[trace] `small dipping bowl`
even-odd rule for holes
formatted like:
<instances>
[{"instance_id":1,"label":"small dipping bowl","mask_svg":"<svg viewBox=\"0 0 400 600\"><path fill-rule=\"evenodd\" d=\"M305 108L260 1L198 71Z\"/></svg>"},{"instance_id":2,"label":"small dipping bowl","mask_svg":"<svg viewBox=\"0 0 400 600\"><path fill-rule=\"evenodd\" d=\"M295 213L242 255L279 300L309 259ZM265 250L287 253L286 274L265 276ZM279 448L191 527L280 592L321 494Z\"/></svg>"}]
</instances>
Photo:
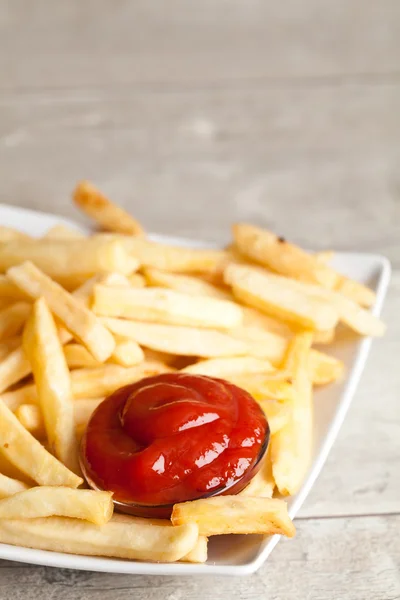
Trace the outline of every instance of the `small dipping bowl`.
<instances>
[{"instance_id":1,"label":"small dipping bowl","mask_svg":"<svg viewBox=\"0 0 400 600\"><path fill-rule=\"evenodd\" d=\"M242 491L250 482L260 469L264 457L267 451L270 437L270 431L267 424L266 434L255 462L242 476L229 484L213 490L210 492L197 497L183 500L181 501L191 501L199 499L204 499L224 495L235 495ZM152 505L133 502L124 502L114 499L114 507L117 512L148 518L170 518L174 504L178 502L167 504ZM80 463L81 469L86 481L91 488L98 491L105 491L94 482L89 473L89 470L83 450L83 444L81 444L80 451Z\"/></svg>"}]
</instances>

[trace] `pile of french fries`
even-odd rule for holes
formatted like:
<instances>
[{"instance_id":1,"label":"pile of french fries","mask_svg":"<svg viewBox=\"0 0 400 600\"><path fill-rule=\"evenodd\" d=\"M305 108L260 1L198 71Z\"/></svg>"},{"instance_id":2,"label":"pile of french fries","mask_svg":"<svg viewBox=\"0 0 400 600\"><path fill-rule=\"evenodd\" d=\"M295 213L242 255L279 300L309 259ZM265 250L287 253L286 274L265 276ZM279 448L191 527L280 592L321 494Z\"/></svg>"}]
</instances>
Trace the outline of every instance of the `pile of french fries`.
<instances>
[{"instance_id":1,"label":"pile of french fries","mask_svg":"<svg viewBox=\"0 0 400 600\"><path fill-rule=\"evenodd\" d=\"M373 291L335 271L330 265L331 253L311 254L265 230L244 223L233 226L233 244L225 250L178 248L149 241L141 225L85 181L75 189L74 200L102 229L88 237L59 224L39 240L0 225L0 542L63 552L155 561L206 561L208 536L230 533L294 534L295 530L281 496L296 494L309 468L313 441L313 387L332 383L343 375L343 364L319 348L334 341L339 322L361 335L382 336L385 325L368 310L376 300ZM270 446L259 472L239 495L202 499L175 504L170 521L113 514L112 493L85 489L78 458L79 439L93 411L108 394L143 377L176 370L224 378L249 391L265 412L271 431Z\"/></svg>"}]
</instances>

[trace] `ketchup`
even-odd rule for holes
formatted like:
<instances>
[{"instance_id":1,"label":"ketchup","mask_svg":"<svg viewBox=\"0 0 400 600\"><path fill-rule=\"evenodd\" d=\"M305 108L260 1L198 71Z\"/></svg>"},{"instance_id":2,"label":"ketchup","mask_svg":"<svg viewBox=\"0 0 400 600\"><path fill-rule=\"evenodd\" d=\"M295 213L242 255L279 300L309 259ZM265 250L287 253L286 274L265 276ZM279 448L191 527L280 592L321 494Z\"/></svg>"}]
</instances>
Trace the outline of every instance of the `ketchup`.
<instances>
[{"instance_id":1,"label":"ketchup","mask_svg":"<svg viewBox=\"0 0 400 600\"><path fill-rule=\"evenodd\" d=\"M154 506L175 503L229 490L230 494L241 490L255 473L255 467L268 442L269 430L265 416L256 402L247 392L223 380L199 375L169 373L147 378L122 388L111 395L96 409L89 422L82 442L82 456L87 476L96 487L114 492L114 500L124 503L135 503Z\"/></svg>"}]
</instances>

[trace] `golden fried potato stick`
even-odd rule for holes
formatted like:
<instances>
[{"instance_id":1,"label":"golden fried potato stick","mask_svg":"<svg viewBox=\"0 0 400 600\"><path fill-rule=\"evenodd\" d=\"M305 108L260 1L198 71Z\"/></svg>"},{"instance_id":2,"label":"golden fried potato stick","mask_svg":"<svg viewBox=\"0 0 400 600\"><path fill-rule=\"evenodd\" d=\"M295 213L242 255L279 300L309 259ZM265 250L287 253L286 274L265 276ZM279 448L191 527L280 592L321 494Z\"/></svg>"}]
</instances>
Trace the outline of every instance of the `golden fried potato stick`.
<instances>
[{"instance_id":1,"label":"golden fried potato stick","mask_svg":"<svg viewBox=\"0 0 400 600\"><path fill-rule=\"evenodd\" d=\"M79 474L78 446L75 431L74 410L70 375L59 337L56 325L44 298L40 298L33 305L32 313L25 326L23 337L23 347L31 366L37 391L38 400L43 416L48 442L53 453L61 462L74 472Z\"/></svg>"},{"instance_id":2,"label":"golden fried potato stick","mask_svg":"<svg viewBox=\"0 0 400 600\"><path fill-rule=\"evenodd\" d=\"M303 482L310 464L313 442L313 421L312 384L308 370L309 353L312 341L312 333L306 332L296 336L290 344L285 362L284 369L293 373L294 397L292 403L292 412L291 417L286 425L271 437L270 446L273 476L280 493L284 495L290 495L296 493Z\"/></svg>"},{"instance_id":3,"label":"golden fried potato stick","mask_svg":"<svg viewBox=\"0 0 400 600\"><path fill-rule=\"evenodd\" d=\"M226 534L281 534L292 538L295 533L295 528L287 512L287 506L284 500L245 496L230 496L226 495L180 503L174 505L171 520L174 526L186 524L196 524L199 529L199 534L206 536Z\"/></svg>"},{"instance_id":4,"label":"golden fried potato stick","mask_svg":"<svg viewBox=\"0 0 400 600\"><path fill-rule=\"evenodd\" d=\"M112 519L101 527L81 520L62 517L52 517L33 519L0 519L0 542L20 546L80 555L105 556L135 560L173 562L181 559L193 550L198 540L198 528L193 523L176 527L160 525L157 520L128 517L121 515L113 515Z\"/></svg>"},{"instance_id":5,"label":"golden fried potato stick","mask_svg":"<svg viewBox=\"0 0 400 600\"><path fill-rule=\"evenodd\" d=\"M94 297L92 309L95 314L103 316L120 317L142 321L166 324L208 328L215 329L229 329L240 326L243 318L241 308L233 302L209 297L191 295L164 288L139 288L115 286L96 285L94 289Z\"/></svg>"},{"instance_id":6,"label":"golden fried potato stick","mask_svg":"<svg viewBox=\"0 0 400 600\"><path fill-rule=\"evenodd\" d=\"M4 340L21 333L26 320L31 310L30 304L20 301L22 302L17 302L7 307L0 310L0 340Z\"/></svg>"},{"instance_id":7,"label":"golden fried potato stick","mask_svg":"<svg viewBox=\"0 0 400 600\"><path fill-rule=\"evenodd\" d=\"M71 487L75 488L82 484L83 480L61 463L40 444L21 424L16 417L1 400L0 402L0 455L4 456L8 461L23 473L35 481L40 485L50 485Z\"/></svg>"},{"instance_id":8,"label":"golden fried potato stick","mask_svg":"<svg viewBox=\"0 0 400 600\"><path fill-rule=\"evenodd\" d=\"M87 181L80 181L74 191L73 198L76 205L86 214L98 223L103 229L129 235L140 236L144 236L144 230L140 223L136 220L126 211L112 202L97 189L94 185Z\"/></svg>"},{"instance_id":9,"label":"golden fried potato stick","mask_svg":"<svg viewBox=\"0 0 400 600\"><path fill-rule=\"evenodd\" d=\"M339 315L336 307L331 305L328 301L303 292L290 284L294 282L287 278L265 272L258 268L236 265L230 265L225 271L224 276L225 282L232 286L233 295L239 300L272 316L303 328L322 331L332 328L337 324Z\"/></svg>"},{"instance_id":10,"label":"golden fried potato stick","mask_svg":"<svg viewBox=\"0 0 400 600\"><path fill-rule=\"evenodd\" d=\"M30 487L25 483L16 479L9 477L0 473L0 499L5 498L22 491L26 490Z\"/></svg>"},{"instance_id":11,"label":"golden fried potato stick","mask_svg":"<svg viewBox=\"0 0 400 600\"><path fill-rule=\"evenodd\" d=\"M115 342L113 336L99 321L92 312L83 305L77 298L73 296L28 261L16 267L9 269L7 275L18 287L34 298L44 297L51 311L73 335L76 339L83 343L96 359L103 362L111 355L115 348Z\"/></svg>"},{"instance_id":12,"label":"golden fried potato stick","mask_svg":"<svg viewBox=\"0 0 400 600\"><path fill-rule=\"evenodd\" d=\"M113 512L112 492L77 489L66 487L38 486L18 492L0 501L0 519L33 519L43 517L59 516L86 520L100 526L105 524L111 519Z\"/></svg>"}]
</instances>

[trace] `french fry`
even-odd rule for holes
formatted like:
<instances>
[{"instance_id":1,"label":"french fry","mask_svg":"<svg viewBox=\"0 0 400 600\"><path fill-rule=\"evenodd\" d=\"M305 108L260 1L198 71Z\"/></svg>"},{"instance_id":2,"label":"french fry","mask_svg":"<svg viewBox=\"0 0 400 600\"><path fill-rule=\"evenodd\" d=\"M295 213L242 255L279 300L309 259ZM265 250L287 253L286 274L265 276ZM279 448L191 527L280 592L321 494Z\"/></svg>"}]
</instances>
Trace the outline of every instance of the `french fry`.
<instances>
[{"instance_id":1,"label":"french fry","mask_svg":"<svg viewBox=\"0 0 400 600\"><path fill-rule=\"evenodd\" d=\"M330 344L334 341L335 335L335 329L333 328L325 331L318 331L314 332L313 337L313 343L322 345L326 345Z\"/></svg>"},{"instance_id":2,"label":"french fry","mask_svg":"<svg viewBox=\"0 0 400 600\"><path fill-rule=\"evenodd\" d=\"M76 473L80 472L77 441L75 430L71 382L67 364L59 338L56 325L44 298L41 298L34 303L32 313L25 327L23 338L24 351L30 362L36 386L38 399L44 419L48 442L53 453L70 469Z\"/></svg>"},{"instance_id":3,"label":"french fry","mask_svg":"<svg viewBox=\"0 0 400 600\"><path fill-rule=\"evenodd\" d=\"M86 520L100 526L108 522L111 518L113 511L112 493L105 491L81 490L65 487L39 486L18 492L7 498L0 500L0 519L31 519L55 516L66 517Z\"/></svg>"},{"instance_id":4,"label":"french fry","mask_svg":"<svg viewBox=\"0 0 400 600\"><path fill-rule=\"evenodd\" d=\"M136 220L126 211L112 202L97 189L94 185L87 181L80 181L73 194L73 198L76 205L85 213L99 224L103 229L129 235L140 236L144 235L144 231L140 223Z\"/></svg>"},{"instance_id":5,"label":"french fry","mask_svg":"<svg viewBox=\"0 0 400 600\"><path fill-rule=\"evenodd\" d=\"M25 377L30 374L31 370L30 364L21 347L19 347L14 350L0 362L0 393L2 393L10 387L21 380Z\"/></svg>"},{"instance_id":6,"label":"french fry","mask_svg":"<svg viewBox=\"0 0 400 600\"><path fill-rule=\"evenodd\" d=\"M16 336L8 338L4 341L0 343L0 361L7 357L10 353L21 345L21 337L19 336Z\"/></svg>"},{"instance_id":7,"label":"french fry","mask_svg":"<svg viewBox=\"0 0 400 600\"><path fill-rule=\"evenodd\" d=\"M304 281L320 284L328 288L333 288L337 282L338 276L335 272L309 253L266 230L248 224L238 224L233 226L233 234L236 246L244 256L266 267L283 275Z\"/></svg>"},{"instance_id":8,"label":"french fry","mask_svg":"<svg viewBox=\"0 0 400 600\"><path fill-rule=\"evenodd\" d=\"M144 276L140 274L136 273L132 273L132 274L127 276L130 285L136 288L141 288L146 287L146 280Z\"/></svg>"},{"instance_id":9,"label":"french fry","mask_svg":"<svg viewBox=\"0 0 400 600\"><path fill-rule=\"evenodd\" d=\"M269 449L264 459L263 457L261 468L251 480L249 484L241 491L239 495L244 496L268 498L272 498L275 487L275 483L272 472L272 466Z\"/></svg>"},{"instance_id":10,"label":"french fry","mask_svg":"<svg viewBox=\"0 0 400 600\"><path fill-rule=\"evenodd\" d=\"M234 296L243 302L268 314L307 329L318 330L325 330L334 327L338 321L338 313L336 308L332 306L325 300L308 295L292 286L293 281L281 276L261 272L258 268L229 265L224 275L226 283L231 285Z\"/></svg>"},{"instance_id":11,"label":"french fry","mask_svg":"<svg viewBox=\"0 0 400 600\"><path fill-rule=\"evenodd\" d=\"M295 337L289 346L284 366L285 370L293 373L293 385L295 389L295 394L292 404L292 412L291 417L286 425L271 437L271 456L273 476L280 493L284 495L294 494L300 487L310 464L313 440L312 430L313 426L312 386L308 371L309 352L312 341L312 333L303 333Z\"/></svg>"},{"instance_id":12,"label":"french fry","mask_svg":"<svg viewBox=\"0 0 400 600\"><path fill-rule=\"evenodd\" d=\"M117 365L107 364L97 368L89 369L77 369L71 372L72 390L75 398L91 398L106 396L119 388L144 378L170 370L167 366L157 362L148 362L144 361L140 364L133 367L127 368Z\"/></svg>"},{"instance_id":13,"label":"french fry","mask_svg":"<svg viewBox=\"0 0 400 600\"><path fill-rule=\"evenodd\" d=\"M350 279L343 276L341 276L335 288L335 290L344 296L364 307L370 307L374 304L376 300L376 296L375 292L361 283Z\"/></svg>"},{"instance_id":14,"label":"french fry","mask_svg":"<svg viewBox=\"0 0 400 600\"><path fill-rule=\"evenodd\" d=\"M240 307L233 302L206 297L197 297L163 288L145 288L141 289L104 286L96 285L94 291L94 300L92 308L96 315L133 319L167 324L222 329L229 329L240 325L242 321L242 313Z\"/></svg>"},{"instance_id":15,"label":"french fry","mask_svg":"<svg viewBox=\"0 0 400 600\"><path fill-rule=\"evenodd\" d=\"M1 225L0 226L0 243L6 243L11 241L22 240L26 240L33 239L29 235L15 229Z\"/></svg>"},{"instance_id":16,"label":"french fry","mask_svg":"<svg viewBox=\"0 0 400 600\"><path fill-rule=\"evenodd\" d=\"M287 424L290 419L291 413L291 406L289 402L279 400L272 398L263 398L259 397L256 398L258 403L261 407L267 418L270 429L272 435L278 432Z\"/></svg>"},{"instance_id":17,"label":"french fry","mask_svg":"<svg viewBox=\"0 0 400 600\"><path fill-rule=\"evenodd\" d=\"M256 357L269 360L276 367L280 367L285 356L288 345L288 340L279 335L265 331L249 328L240 327L230 331L231 336L247 344L247 354ZM342 361L317 350L312 349L310 353L309 362L310 373L312 380L315 385L323 385L334 381L338 379L342 376L344 369Z\"/></svg>"},{"instance_id":18,"label":"french fry","mask_svg":"<svg viewBox=\"0 0 400 600\"><path fill-rule=\"evenodd\" d=\"M246 496L218 496L176 504L174 505L171 520L174 526L186 524L196 524L199 529L199 534L206 536L234 533L239 534L281 534L292 538L295 533L295 528L287 513L287 506L284 500L263 498L257 498Z\"/></svg>"},{"instance_id":19,"label":"french fry","mask_svg":"<svg viewBox=\"0 0 400 600\"><path fill-rule=\"evenodd\" d=\"M182 372L205 375L227 379L231 375L239 376L241 374L264 373L270 373L276 371L269 361L247 356L241 357L218 358L199 361L182 369Z\"/></svg>"},{"instance_id":20,"label":"french fry","mask_svg":"<svg viewBox=\"0 0 400 600\"><path fill-rule=\"evenodd\" d=\"M45 273L69 288L78 282L93 275L98 272L113 271L128 274L136 270L139 265L137 260L128 255L122 243L117 240L110 240L94 236L81 240L43 239L24 242L18 241L0 245L0 272L5 272L10 268L28 260Z\"/></svg>"},{"instance_id":21,"label":"french fry","mask_svg":"<svg viewBox=\"0 0 400 600\"><path fill-rule=\"evenodd\" d=\"M247 344L223 332L212 330L179 326L163 325L103 317L102 321L113 333L122 335L134 339L142 346L158 351L182 356L215 357L249 355Z\"/></svg>"},{"instance_id":22,"label":"french fry","mask_svg":"<svg viewBox=\"0 0 400 600\"><path fill-rule=\"evenodd\" d=\"M102 363L96 360L92 355L85 347L80 344L76 343L70 343L64 346L64 355L69 369L84 368L92 368L100 366Z\"/></svg>"},{"instance_id":23,"label":"french fry","mask_svg":"<svg viewBox=\"0 0 400 600\"><path fill-rule=\"evenodd\" d=\"M144 275L149 285L156 287L165 287L185 294L197 296L206 296L224 300L232 300L232 297L228 290L225 290L193 276L183 275L152 268L148 268L144 270Z\"/></svg>"},{"instance_id":24,"label":"french fry","mask_svg":"<svg viewBox=\"0 0 400 600\"><path fill-rule=\"evenodd\" d=\"M242 306L243 318L243 328L250 330L251 332L256 331L267 332L276 334L289 339L294 333L292 328L286 323L263 313L253 308L246 306Z\"/></svg>"},{"instance_id":25,"label":"french fry","mask_svg":"<svg viewBox=\"0 0 400 600\"><path fill-rule=\"evenodd\" d=\"M204 563L207 561L208 553L208 538L204 536L199 536L196 544L191 551L187 554L180 560L181 562L200 563Z\"/></svg>"},{"instance_id":26,"label":"french fry","mask_svg":"<svg viewBox=\"0 0 400 600\"><path fill-rule=\"evenodd\" d=\"M43 237L43 239L51 239L60 240L58 239L67 240L81 240L86 238L86 236L78 230L63 224L57 224L50 228L47 232Z\"/></svg>"},{"instance_id":27,"label":"french fry","mask_svg":"<svg viewBox=\"0 0 400 600\"><path fill-rule=\"evenodd\" d=\"M7 476L0 473L0 499L5 498L12 495L25 490L30 487L25 483Z\"/></svg>"},{"instance_id":28,"label":"french fry","mask_svg":"<svg viewBox=\"0 0 400 600\"><path fill-rule=\"evenodd\" d=\"M35 481L40 485L45 485L64 486L76 488L83 482L81 478L67 468L52 455L28 432L24 428L20 423L17 418L7 407L1 400L0 402L0 455L4 456L8 461L23 473Z\"/></svg>"},{"instance_id":29,"label":"french fry","mask_svg":"<svg viewBox=\"0 0 400 600\"><path fill-rule=\"evenodd\" d=\"M109 361L120 365L126 367L134 366L140 363L144 360L144 353L138 343L131 339L122 336L114 335L116 343L116 347Z\"/></svg>"},{"instance_id":30,"label":"french fry","mask_svg":"<svg viewBox=\"0 0 400 600\"><path fill-rule=\"evenodd\" d=\"M13 412L17 410L17 408L23 404L33 404L37 403L37 397L36 388L35 384L28 384L20 387L11 391L0 394L0 400ZM29 369L30 371L30 364Z\"/></svg>"},{"instance_id":31,"label":"french fry","mask_svg":"<svg viewBox=\"0 0 400 600\"><path fill-rule=\"evenodd\" d=\"M38 438L42 437L45 433L43 417L39 406L34 404L21 404L15 409L15 414L18 419L25 428L28 431ZM80 399L74 400L73 406L75 427L79 429L87 424L94 411L105 398L90 398L88 399Z\"/></svg>"},{"instance_id":32,"label":"french fry","mask_svg":"<svg viewBox=\"0 0 400 600\"><path fill-rule=\"evenodd\" d=\"M82 555L107 556L127 559L172 562L180 560L194 548L198 539L198 528L192 524L175 527L160 526L157 521L132 517L128 519L122 515L113 515L112 519L101 527L82 520L59 517L52 517L33 519L0 519L0 542L20 546Z\"/></svg>"},{"instance_id":33,"label":"french fry","mask_svg":"<svg viewBox=\"0 0 400 600\"><path fill-rule=\"evenodd\" d=\"M13 412L23 426L28 431L37 439L43 440L46 435L46 431L42 414L40 407L34 404L20 404Z\"/></svg>"},{"instance_id":34,"label":"french fry","mask_svg":"<svg viewBox=\"0 0 400 600\"><path fill-rule=\"evenodd\" d=\"M382 321L372 313L359 306L356 302L335 291L324 289L314 285L291 280L287 280L287 285L297 292L307 294L311 297L328 302L337 310L340 320L349 327L361 335L368 336L381 336L385 333L386 327Z\"/></svg>"},{"instance_id":35,"label":"french fry","mask_svg":"<svg viewBox=\"0 0 400 600\"><path fill-rule=\"evenodd\" d=\"M10 281L6 275L0 275L0 298L8 298L14 301L21 300L29 300L29 296L28 296L22 291L13 283Z\"/></svg>"},{"instance_id":36,"label":"french fry","mask_svg":"<svg viewBox=\"0 0 400 600\"><path fill-rule=\"evenodd\" d=\"M16 335L20 333L29 314L32 306L25 302L18 302L0 310L0 341Z\"/></svg>"},{"instance_id":37,"label":"french fry","mask_svg":"<svg viewBox=\"0 0 400 600\"><path fill-rule=\"evenodd\" d=\"M221 250L195 248L191 248L167 245L132 236L124 236L105 234L95 235L94 238L116 239L122 243L129 255L138 260L141 265L146 268L152 268L179 273L214 273L226 256L225 252Z\"/></svg>"},{"instance_id":38,"label":"french fry","mask_svg":"<svg viewBox=\"0 0 400 600\"><path fill-rule=\"evenodd\" d=\"M76 339L83 343L95 358L100 361L104 361L111 355L115 348L115 342L113 337L110 333L99 321L92 312L83 306L81 302L48 277L30 262L26 262L16 267L9 269L8 276L18 287L34 298L44 297L51 311L73 335Z\"/></svg>"}]
</instances>

